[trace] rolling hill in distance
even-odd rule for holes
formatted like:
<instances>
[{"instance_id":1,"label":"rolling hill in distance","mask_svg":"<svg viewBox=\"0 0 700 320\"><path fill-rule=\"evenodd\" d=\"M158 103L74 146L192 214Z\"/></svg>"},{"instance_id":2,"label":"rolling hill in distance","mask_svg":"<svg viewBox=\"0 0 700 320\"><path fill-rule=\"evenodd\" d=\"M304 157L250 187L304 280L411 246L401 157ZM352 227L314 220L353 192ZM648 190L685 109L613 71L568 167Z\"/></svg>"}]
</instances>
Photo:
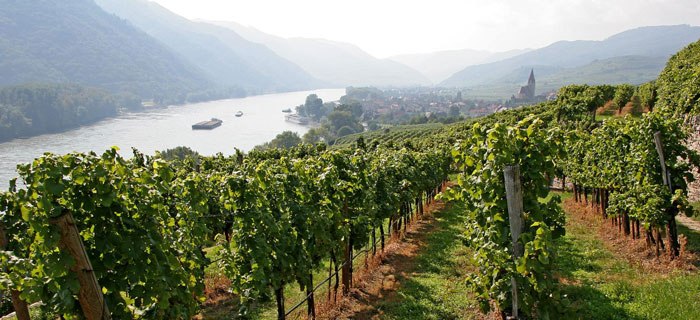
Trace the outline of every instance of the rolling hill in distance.
<instances>
[{"instance_id":1,"label":"rolling hill in distance","mask_svg":"<svg viewBox=\"0 0 700 320\"><path fill-rule=\"evenodd\" d=\"M218 21L211 23L231 29L248 40L263 44L281 56L293 62L315 77L335 86L405 86L428 85L432 82L423 74L401 63L388 59L379 59L372 56L355 45L323 39L297 38L284 38L264 33L254 28L244 26L234 22L226 22Z\"/></svg>"},{"instance_id":2,"label":"rolling hill in distance","mask_svg":"<svg viewBox=\"0 0 700 320\"><path fill-rule=\"evenodd\" d=\"M539 79L545 79L541 76L549 77L551 86L563 86L573 75L580 74L575 80L579 83L593 82L614 84L620 81L633 81L639 83L651 80L656 77L669 57L682 48L700 38L700 27L684 25L660 26L638 28L619 33L601 41L560 41L543 48L530 51L501 61L471 66L461 70L439 84L440 86L455 87L470 87L506 85L513 80L512 76L514 72L524 72L534 68ZM600 62L614 58L614 69L605 69L606 63ZM520 78L519 84L525 80L526 76Z\"/></svg>"},{"instance_id":3,"label":"rolling hill in distance","mask_svg":"<svg viewBox=\"0 0 700 320\"><path fill-rule=\"evenodd\" d=\"M518 49L501 52L493 52L481 50L463 49L461 50L449 50L430 53L418 54L409 54L393 56L388 58L408 66L422 73L434 83L439 83L458 71L472 65L483 64L502 60L522 54L532 49Z\"/></svg>"},{"instance_id":4,"label":"rolling hill in distance","mask_svg":"<svg viewBox=\"0 0 700 320\"><path fill-rule=\"evenodd\" d=\"M353 44L323 39L278 37L234 22L208 22L188 20L149 0L80 0L23 2L0 0L1 9L0 48L0 85L7 86L29 83L70 83L106 89L113 93L123 93L145 99L164 96L179 97L167 101L185 101L188 94L214 91L224 88L241 88L250 94L302 90L327 87L365 86L392 87L433 85L464 88L467 96L507 98L523 84L530 69L534 68L540 92L554 90L569 83L642 83L656 77L671 54L700 38L700 27L684 25L644 27L625 31L601 41L559 41L543 48L494 52L467 49L400 55L385 59L376 58ZM216 94L202 94L198 100L226 97L226 92Z\"/></svg>"},{"instance_id":5,"label":"rolling hill in distance","mask_svg":"<svg viewBox=\"0 0 700 320\"><path fill-rule=\"evenodd\" d=\"M302 90L325 85L293 63L281 57L265 46L248 41L229 29L205 23L192 21L173 13L156 3L144 0L96 0L96 3L108 12L112 13L141 29L202 70L217 83L226 86L239 86L248 90L277 91Z\"/></svg>"},{"instance_id":6,"label":"rolling hill in distance","mask_svg":"<svg viewBox=\"0 0 700 320\"><path fill-rule=\"evenodd\" d=\"M591 85L630 83L628 84L640 84L655 79L664 67L669 57L622 56L607 59L595 60L589 64L580 67L568 68L556 67L545 65L534 65L527 67L521 67L514 70L493 82L486 84L467 87L462 89L464 95L490 100L505 99L516 93L528 77L530 70L534 69L537 82L537 94L556 91L563 86L571 84L580 84L585 83Z\"/></svg>"},{"instance_id":7,"label":"rolling hill in distance","mask_svg":"<svg viewBox=\"0 0 700 320\"><path fill-rule=\"evenodd\" d=\"M1 0L0 16L0 85L7 86L28 83L72 83L103 88L115 93L128 93L146 97L202 90L212 85L212 81L197 68L148 35L129 24L105 12L91 0L39 1L15 1Z\"/></svg>"}]
</instances>

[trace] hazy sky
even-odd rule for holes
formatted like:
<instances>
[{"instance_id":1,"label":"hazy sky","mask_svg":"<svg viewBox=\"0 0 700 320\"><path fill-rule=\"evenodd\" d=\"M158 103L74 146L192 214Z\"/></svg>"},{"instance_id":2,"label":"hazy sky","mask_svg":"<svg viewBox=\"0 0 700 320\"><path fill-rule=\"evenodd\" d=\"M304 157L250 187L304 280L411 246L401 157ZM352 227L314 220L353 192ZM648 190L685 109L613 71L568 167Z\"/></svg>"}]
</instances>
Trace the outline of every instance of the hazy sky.
<instances>
[{"instance_id":1,"label":"hazy sky","mask_svg":"<svg viewBox=\"0 0 700 320\"><path fill-rule=\"evenodd\" d=\"M498 51L527 47L538 48L559 40L601 40L612 34L639 26L681 24L700 25L700 0L429 0L352 0L348 1L322 0L153 0L186 18L233 21L251 26L268 33L285 37L313 37L353 43L377 57L406 53L416 53L465 48Z\"/></svg>"}]
</instances>

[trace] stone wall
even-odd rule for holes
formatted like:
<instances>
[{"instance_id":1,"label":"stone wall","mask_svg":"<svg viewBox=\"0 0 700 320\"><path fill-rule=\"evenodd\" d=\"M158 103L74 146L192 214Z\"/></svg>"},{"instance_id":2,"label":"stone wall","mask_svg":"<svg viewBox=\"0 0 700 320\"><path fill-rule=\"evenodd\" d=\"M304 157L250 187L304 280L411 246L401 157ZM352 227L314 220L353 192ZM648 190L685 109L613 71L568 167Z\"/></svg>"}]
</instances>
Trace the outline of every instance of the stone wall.
<instances>
[{"instance_id":1,"label":"stone wall","mask_svg":"<svg viewBox=\"0 0 700 320\"><path fill-rule=\"evenodd\" d=\"M689 141L689 148L694 150L700 153L700 116L688 116L685 121L686 125L692 130L691 135ZM692 202L700 201L700 174L697 169L691 171L695 177L695 181L689 184L689 189L688 193L689 199Z\"/></svg>"}]
</instances>

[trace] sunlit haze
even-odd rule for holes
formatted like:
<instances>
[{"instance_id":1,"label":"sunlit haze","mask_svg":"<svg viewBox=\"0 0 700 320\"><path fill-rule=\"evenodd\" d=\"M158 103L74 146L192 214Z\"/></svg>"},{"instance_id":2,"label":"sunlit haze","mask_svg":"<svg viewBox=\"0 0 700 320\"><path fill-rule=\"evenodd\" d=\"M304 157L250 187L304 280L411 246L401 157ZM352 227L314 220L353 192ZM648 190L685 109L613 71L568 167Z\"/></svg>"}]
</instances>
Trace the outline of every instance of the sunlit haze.
<instances>
[{"instance_id":1,"label":"sunlit haze","mask_svg":"<svg viewBox=\"0 0 700 320\"><path fill-rule=\"evenodd\" d=\"M154 0L167 8L190 19L224 20L237 22L277 36L322 38L353 43L377 57L406 53L417 53L466 48L494 51L543 46L559 40L601 40L610 35L638 26L681 24L700 25L700 0L578 0L562 1L540 0L462 0L405 1L391 0L362 0L348 1L308 0L286 1L273 0L237 1L209 0Z\"/></svg>"}]
</instances>

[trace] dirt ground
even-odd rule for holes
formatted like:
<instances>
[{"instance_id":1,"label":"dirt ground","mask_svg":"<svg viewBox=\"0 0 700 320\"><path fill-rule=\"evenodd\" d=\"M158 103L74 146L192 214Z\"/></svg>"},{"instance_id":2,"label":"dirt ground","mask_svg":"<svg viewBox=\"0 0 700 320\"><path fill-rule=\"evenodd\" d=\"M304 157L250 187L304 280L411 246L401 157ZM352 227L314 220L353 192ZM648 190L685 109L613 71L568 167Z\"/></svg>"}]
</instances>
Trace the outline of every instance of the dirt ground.
<instances>
[{"instance_id":1,"label":"dirt ground","mask_svg":"<svg viewBox=\"0 0 700 320\"><path fill-rule=\"evenodd\" d=\"M376 307L380 301L390 301L400 299L396 293L401 284L400 279L410 277L415 267L414 259L421 249L425 247L425 237L436 228L434 217L428 213L443 209L444 204L436 201L419 220L415 220L413 224L409 226L403 238L394 237L386 247L383 253L379 254L368 262L369 268L363 270L356 275L350 294L344 298L335 306L329 309L323 308L323 314L319 315L318 319L379 319L382 313Z\"/></svg>"}]
</instances>

